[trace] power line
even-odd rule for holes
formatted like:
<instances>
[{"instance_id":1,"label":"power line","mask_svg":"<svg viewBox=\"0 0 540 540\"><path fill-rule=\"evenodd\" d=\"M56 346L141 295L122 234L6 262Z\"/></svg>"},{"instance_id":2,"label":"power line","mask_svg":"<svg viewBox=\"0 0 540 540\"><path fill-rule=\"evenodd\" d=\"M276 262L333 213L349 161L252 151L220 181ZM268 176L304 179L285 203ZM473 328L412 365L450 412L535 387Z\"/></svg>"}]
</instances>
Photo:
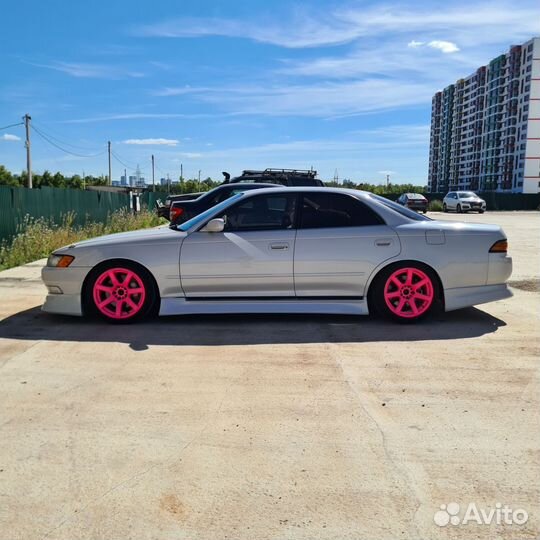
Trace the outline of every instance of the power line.
<instances>
[{"instance_id":1,"label":"power line","mask_svg":"<svg viewBox=\"0 0 540 540\"><path fill-rule=\"evenodd\" d=\"M17 123L12 124L2 127L0 127L0 130L9 129L9 128L17 126L22 125L25 123L23 122L19 122Z\"/></svg>"},{"instance_id":2,"label":"power line","mask_svg":"<svg viewBox=\"0 0 540 540\"><path fill-rule=\"evenodd\" d=\"M48 132L49 131L44 130L40 123L38 124L39 128L43 134L60 144L66 146L81 150L89 151L92 152L97 150L94 148L84 147L73 144L62 140ZM36 128L36 123L32 121L32 125Z\"/></svg>"},{"instance_id":3,"label":"power line","mask_svg":"<svg viewBox=\"0 0 540 540\"><path fill-rule=\"evenodd\" d=\"M67 150L53 141L32 124L31 128L42 138L50 144L60 150L68 154L78 157L87 158L96 157L104 154L107 151L105 150L95 154L87 155L74 152Z\"/></svg>"},{"instance_id":4,"label":"power line","mask_svg":"<svg viewBox=\"0 0 540 540\"><path fill-rule=\"evenodd\" d=\"M119 157L115 151L111 150L111 155L121 164L128 169L132 170L136 170L138 166L133 166L128 163L126 163L123 159ZM140 172L146 173L145 169L140 169L140 166L139 168Z\"/></svg>"}]
</instances>

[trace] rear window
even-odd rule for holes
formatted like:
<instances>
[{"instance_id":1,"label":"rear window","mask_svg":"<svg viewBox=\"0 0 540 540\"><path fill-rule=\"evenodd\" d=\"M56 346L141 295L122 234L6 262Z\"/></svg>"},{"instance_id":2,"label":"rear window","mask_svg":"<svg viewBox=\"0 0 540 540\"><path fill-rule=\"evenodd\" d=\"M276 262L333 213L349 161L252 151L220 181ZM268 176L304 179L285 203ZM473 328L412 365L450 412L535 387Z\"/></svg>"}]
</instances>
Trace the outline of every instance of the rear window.
<instances>
[{"instance_id":1,"label":"rear window","mask_svg":"<svg viewBox=\"0 0 540 540\"><path fill-rule=\"evenodd\" d=\"M300 229L370 226L384 224L383 219L374 211L365 204L354 197L350 195L328 192L322 189L320 193L311 192L303 194L303 202L301 216Z\"/></svg>"},{"instance_id":2,"label":"rear window","mask_svg":"<svg viewBox=\"0 0 540 540\"><path fill-rule=\"evenodd\" d=\"M422 214L419 214L409 209L381 196L373 194L369 194L370 197L377 200L380 203L389 208L397 213L415 221L432 221L432 219Z\"/></svg>"}]
</instances>

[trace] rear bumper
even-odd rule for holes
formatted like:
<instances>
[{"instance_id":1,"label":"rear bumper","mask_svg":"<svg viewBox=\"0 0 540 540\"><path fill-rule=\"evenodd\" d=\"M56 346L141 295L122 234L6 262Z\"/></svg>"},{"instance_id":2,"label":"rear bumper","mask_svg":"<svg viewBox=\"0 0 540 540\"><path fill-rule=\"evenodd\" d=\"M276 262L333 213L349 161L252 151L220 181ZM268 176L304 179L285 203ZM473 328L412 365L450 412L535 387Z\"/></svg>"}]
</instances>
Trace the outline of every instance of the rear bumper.
<instances>
[{"instance_id":1,"label":"rear bumper","mask_svg":"<svg viewBox=\"0 0 540 540\"><path fill-rule=\"evenodd\" d=\"M445 311L452 311L462 308L509 298L513 296L506 283L501 284L449 289L445 289Z\"/></svg>"}]
</instances>

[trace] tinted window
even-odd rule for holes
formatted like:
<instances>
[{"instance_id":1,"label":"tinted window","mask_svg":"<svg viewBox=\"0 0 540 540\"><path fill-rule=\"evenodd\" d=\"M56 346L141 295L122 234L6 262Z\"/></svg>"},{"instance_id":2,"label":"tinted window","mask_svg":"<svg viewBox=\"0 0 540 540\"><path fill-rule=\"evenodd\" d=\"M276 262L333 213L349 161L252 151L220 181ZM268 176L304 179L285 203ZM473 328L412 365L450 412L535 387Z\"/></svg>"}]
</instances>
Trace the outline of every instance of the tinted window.
<instances>
[{"instance_id":1,"label":"tinted window","mask_svg":"<svg viewBox=\"0 0 540 540\"><path fill-rule=\"evenodd\" d=\"M391 209L399 214L408 218L415 221L431 221L431 219L424 215L419 214L411 210L385 198L374 194L370 194L370 197L377 200L380 203Z\"/></svg>"},{"instance_id":2,"label":"tinted window","mask_svg":"<svg viewBox=\"0 0 540 540\"><path fill-rule=\"evenodd\" d=\"M293 194L277 194L275 195L262 195L252 197L234 206L223 215L226 223L224 231L261 230L289 229L294 227L297 195Z\"/></svg>"},{"instance_id":3,"label":"tinted window","mask_svg":"<svg viewBox=\"0 0 540 540\"><path fill-rule=\"evenodd\" d=\"M301 228L322 228L363 226L385 224L380 216L365 204L352 196L348 195L333 193L306 193L303 197L303 202L301 216Z\"/></svg>"}]
</instances>

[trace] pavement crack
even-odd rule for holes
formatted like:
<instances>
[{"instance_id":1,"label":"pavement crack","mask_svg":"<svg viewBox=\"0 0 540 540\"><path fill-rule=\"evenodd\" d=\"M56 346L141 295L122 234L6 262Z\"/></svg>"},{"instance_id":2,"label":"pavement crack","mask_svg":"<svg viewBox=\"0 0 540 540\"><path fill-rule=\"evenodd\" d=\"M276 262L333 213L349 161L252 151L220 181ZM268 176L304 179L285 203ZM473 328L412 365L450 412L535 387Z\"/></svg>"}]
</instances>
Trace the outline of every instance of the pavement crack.
<instances>
[{"instance_id":1,"label":"pavement crack","mask_svg":"<svg viewBox=\"0 0 540 540\"><path fill-rule=\"evenodd\" d=\"M368 405L364 401L362 394L358 390L347 375L340 357L336 350L336 346L332 343L328 343L327 347L330 357L333 359L343 375L343 380L347 385L365 414L376 428L380 436L382 448L388 462L395 472L402 480L404 484L408 489L415 502L414 518L412 522L413 534L413 538L421 538L416 522L416 515L421 505L420 498L413 485L407 472L398 464L390 451L385 431L379 422L369 409Z\"/></svg>"}]
</instances>

